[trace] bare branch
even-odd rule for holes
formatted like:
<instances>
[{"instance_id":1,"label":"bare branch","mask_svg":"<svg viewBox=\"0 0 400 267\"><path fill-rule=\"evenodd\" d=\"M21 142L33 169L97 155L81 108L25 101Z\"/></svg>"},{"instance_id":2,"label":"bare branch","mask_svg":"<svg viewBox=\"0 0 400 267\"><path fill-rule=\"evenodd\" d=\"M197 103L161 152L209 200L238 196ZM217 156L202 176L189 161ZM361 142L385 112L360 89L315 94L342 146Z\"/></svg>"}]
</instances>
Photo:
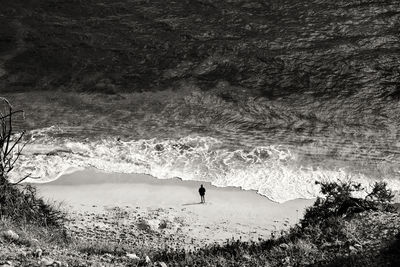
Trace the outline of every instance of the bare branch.
<instances>
[{"instance_id":1,"label":"bare branch","mask_svg":"<svg viewBox=\"0 0 400 267\"><path fill-rule=\"evenodd\" d=\"M16 145L20 144L19 143L22 139L25 133L26 132L21 132L19 137L18 138L14 143L9 150L10 151L5 151L5 156L6 156L10 155L8 154L12 152ZM24 148L27 142L23 145L23 149Z\"/></svg>"},{"instance_id":2,"label":"bare branch","mask_svg":"<svg viewBox=\"0 0 400 267\"><path fill-rule=\"evenodd\" d=\"M2 97L0 97L0 100L6 103L7 105L8 106L12 108L11 104L10 103L6 98Z\"/></svg>"},{"instance_id":3,"label":"bare branch","mask_svg":"<svg viewBox=\"0 0 400 267\"><path fill-rule=\"evenodd\" d=\"M23 139L25 135L24 131L17 133L13 133L13 115L20 113L24 114L24 110L19 110L13 111L13 107L7 99L3 97L0 97L0 102L4 102L2 103L5 104L5 108L0 111L0 121L1 125L0 132L0 179L7 179L7 174L13 170L15 165L17 161L20 157L24 148L28 142L21 144ZM20 183L30 177L31 177L31 173L18 181L16 184ZM2 112L5 110L5 113Z\"/></svg>"},{"instance_id":4,"label":"bare branch","mask_svg":"<svg viewBox=\"0 0 400 267\"><path fill-rule=\"evenodd\" d=\"M24 111L22 110L16 110L18 111L14 111L6 115L0 114L0 120L7 119L5 118L12 117L12 115L19 113L25 114L24 113Z\"/></svg>"},{"instance_id":5,"label":"bare branch","mask_svg":"<svg viewBox=\"0 0 400 267\"><path fill-rule=\"evenodd\" d=\"M41 177L35 177L30 175L32 174L29 174L27 175L21 179L14 183L11 183L15 185L19 184L29 178L32 179L38 179Z\"/></svg>"},{"instance_id":6,"label":"bare branch","mask_svg":"<svg viewBox=\"0 0 400 267\"><path fill-rule=\"evenodd\" d=\"M6 119L3 119L1 120L4 128L5 128L7 134L8 134L6 138L5 139L6 146L5 150L5 154L7 153L9 145L12 132L12 116L13 112L12 111L12 107L11 105L7 99L3 98L3 100L8 105L9 111L8 121L9 120L8 130L6 124Z\"/></svg>"}]
</instances>

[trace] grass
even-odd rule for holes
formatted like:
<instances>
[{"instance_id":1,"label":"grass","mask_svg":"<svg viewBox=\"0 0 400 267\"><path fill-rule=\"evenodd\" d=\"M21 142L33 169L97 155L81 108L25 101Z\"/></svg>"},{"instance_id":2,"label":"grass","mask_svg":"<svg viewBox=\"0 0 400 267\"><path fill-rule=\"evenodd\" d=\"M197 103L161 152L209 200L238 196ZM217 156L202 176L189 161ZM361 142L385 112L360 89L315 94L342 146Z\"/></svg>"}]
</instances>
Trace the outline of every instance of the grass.
<instances>
[{"instance_id":1,"label":"grass","mask_svg":"<svg viewBox=\"0 0 400 267\"><path fill-rule=\"evenodd\" d=\"M0 255L0 260L5 256L1 254L8 250L13 254L17 254L18 259L25 260L26 256L23 248L34 251L35 248L56 247L66 247L70 243L71 239L64 225L66 218L66 214L62 211L59 206L47 202L38 196L35 187L28 185L23 186L12 184L5 179L1 177L0 182L0 242L3 251ZM9 237L6 233L12 233L13 237Z\"/></svg>"},{"instance_id":2,"label":"grass","mask_svg":"<svg viewBox=\"0 0 400 267\"><path fill-rule=\"evenodd\" d=\"M61 210L37 196L36 188L30 185L21 186L19 185L14 185L10 183L5 179L0 179L0 214L2 218L6 218L12 220L17 224L24 225L28 223L33 225L49 227L61 227L65 220L65 214Z\"/></svg>"},{"instance_id":3,"label":"grass","mask_svg":"<svg viewBox=\"0 0 400 267\"><path fill-rule=\"evenodd\" d=\"M0 232L2 233L5 231L11 230L17 234L19 238L14 240L3 238L9 244L13 243L14 244L26 247L44 247L50 244L52 245L63 246L68 245L71 239L66 230L60 227L59 228L40 226L28 223L20 224L22 223L16 224L15 221L8 218L3 217L0 221Z\"/></svg>"},{"instance_id":4,"label":"grass","mask_svg":"<svg viewBox=\"0 0 400 267\"><path fill-rule=\"evenodd\" d=\"M130 249L129 247L122 244L111 243L109 242L78 242L76 245L76 249L80 252L85 253L89 255L100 255L109 254L117 256L125 256L128 251L129 253Z\"/></svg>"},{"instance_id":5,"label":"grass","mask_svg":"<svg viewBox=\"0 0 400 267\"><path fill-rule=\"evenodd\" d=\"M328 227L322 228L316 225L311 228L301 232L296 228L278 239L274 240L269 240L257 243L230 242L223 245L218 245L199 249L192 253L188 253L185 251L168 251L160 252L153 258L156 260L164 261L171 265L182 266L188 265L191 266L310 266L322 266L326 265L339 266L349 266L348 262L351 262L352 266L361 266L367 258L371 266L378 266L374 262L382 262L388 264L395 264L399 262L394 256L398 251L398 241L396 241L387 248L382 244L383 248L378 247L376 251L369 252L357 251L357 254L353 254L349 249L356 241L349 238L343 234L339 241L332 240L328 243L329 238L325 238L325 235L330 236L335 235L330 232ZM315 237L311 234L321 232ZM335 227L339 226L337 223L330 226Z\"/></svg>"}]
</instances>

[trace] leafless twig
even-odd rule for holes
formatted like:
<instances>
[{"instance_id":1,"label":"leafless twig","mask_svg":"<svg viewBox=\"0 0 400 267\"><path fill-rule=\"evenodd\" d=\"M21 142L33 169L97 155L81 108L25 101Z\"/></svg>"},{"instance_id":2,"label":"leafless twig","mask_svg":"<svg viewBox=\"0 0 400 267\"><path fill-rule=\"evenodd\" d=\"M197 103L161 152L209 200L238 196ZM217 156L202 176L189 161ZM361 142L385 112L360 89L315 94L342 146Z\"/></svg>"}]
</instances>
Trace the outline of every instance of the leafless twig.
<instances>
[{"instance_id":1,"label":"leafless twig","mask_svg":"<svg viewBox=\"0 0 400 267\"><path fill-rule=\"evenodd\" d=\"M4 97L0 97L0 101L5 105L5 109L0 111L0 176L0 180L6 179L9 172L13 170L16 162L19 158L27 142L23 142L23 138L26 131L14 132L13 127L13 116L20 113L24 115L24 110L16 110L14 111L12 106L8 100ZM30 173L14 184L18 184L20 183L28 178L32 178Z\"/></svg>"}]
</instances>

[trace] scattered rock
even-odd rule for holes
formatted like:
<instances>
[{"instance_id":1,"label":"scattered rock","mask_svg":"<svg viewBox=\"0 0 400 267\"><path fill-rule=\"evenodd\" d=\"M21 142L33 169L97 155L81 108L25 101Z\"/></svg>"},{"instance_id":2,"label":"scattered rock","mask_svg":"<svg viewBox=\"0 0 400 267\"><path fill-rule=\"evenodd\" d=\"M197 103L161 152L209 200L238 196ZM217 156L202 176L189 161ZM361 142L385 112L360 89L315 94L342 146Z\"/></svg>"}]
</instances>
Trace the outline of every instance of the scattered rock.
<instances>
[{"instance_id":1,"label":"scattered rock","mask_svg":"<svg viewBox=\"0 0 400 267\"><path fill-rule=\"evenodd\" d=\"M357 249L353 246L349 246L349 247L350 252L354 253L352 252L357 252Z\"/></svg>"},{"instance_id":2,"label":"scattered rock","mask_svg":"<svg viewBox=\"0 0 400 267\"><path fill-rule=\"evenodd\" d=\"M146 264L151 263L151 259L149 258L150 257L146 255L145 260L145 262L148 263Z\"/></svg>"},{"instance_id":3,"label":"scattered rock","mask_svg":"<svg viewBox=\"0 0 400 267\"><path fill-rule=\"evenodd\" d=\"M17 241L19 239L19 235L12 230L2 231L2 236L12 241Z\"/></svg>"},{"instance_id":4,"label":"scattered rock","mask_svg":"<svg viewBox=\"0 0 400 267\"><path fill-rule=\"evenodd\" d=\"M159 227L157 228L162 229L166 229L167 227L167 221L163 220L159 225Z\"/></svg>"},{"instance_id":5,"label":"scattered rock","mask_svg":"<svg viewBox=\"0 0 400 267\"><path fill-rule=\"evenodd\" d=\"M20 256L18 257L25 258L27 257L27 253L24 251L20 251L18 255Z\"/></svg>"},{"instance_id":6,"label":"scattered rock","mask_svg":"<svg viewBox=\"0 0 400 267\"><path fill-rule=\"evenodd\" d=\"M43 258L43 259L39 261L39 265L42 266L49 266L53 265L54 262L55 261L49 258Z\"/></svg>"},{"instance_id":7,"label":"scattered rock","mask_svg":"<svg viewBox=\"0 0 400 267\"><path fill-rule=\"evenodd\" d=\"M113 255L109 253L106 253L102 255L102 258L113 258Z\"/></svg>"},{"instance_id":8,"label":"scattered rock","mask_svg":"<svg viewBox=\"0 0 400 267\"><path fill-rule=\"evenodd\" d=\"M282 262L283 264L288 265L290 262L290 257L288 256L286 257L282 260Z\"/></svg>"},{"instance_id":9,"label":"scattered rock","mask_svg":"<svg viewBox=\"0 0 400 267\"><path fill-rule=\"evenodd\" d=\"M327 249L335 247L340 247L344 245L345 244L341 241L337 240L331 243L327 242L329 243L325 243L321 245L321 249Z\"/></svg>"},{"instance_id":10,"label":"scattered rock","mask_svg":"<svg viewBox=\"0 0 400 267\"><path fill-rule=\"evenodd\" d=\"M134 253L127 253L126 256L130 259L136 260L140 260L140 258Z\"/></svg>"},{"instance_id":11,"label":"scattered rock","mask_svg":"<svg viewBox=\"0 0 400 267\"><path fill-rule=\"evenodd\" d=\"M336 240L331 244L334 246L343 246L343 242L338 240Z\"/></svg>"},{"instance_id":12,"label":"scattered rock","mask_svg":"<svg viewBox=\"0 0 400 267\"><path fill-rule=\"evenodd\" d=\"M34 257L40 258L41 257L43 253L42 249L38 248L36 248L36 250L32 253Z\"/></svg>"},{"instance_id":13,"label":"scattered rock","mask_svg":"<svg viewBox=\"0 0 400 267\"><path fill-rule=\"evenodd\" d=\"M243 257L245 259L248 261L252 260L251 259L250 255L246 254L244 254Z\"/></svg>"},{"instance_id":14,"label":"scattered rock","mask_svg":"<svg viewBox=\"0 0 400 267\"><path fill-rule=\"evenodd\" d=\"M279 245L280 248L286 250L289 248L289 245L285 243L283 243Z\"/></svg>"}]
</instances>

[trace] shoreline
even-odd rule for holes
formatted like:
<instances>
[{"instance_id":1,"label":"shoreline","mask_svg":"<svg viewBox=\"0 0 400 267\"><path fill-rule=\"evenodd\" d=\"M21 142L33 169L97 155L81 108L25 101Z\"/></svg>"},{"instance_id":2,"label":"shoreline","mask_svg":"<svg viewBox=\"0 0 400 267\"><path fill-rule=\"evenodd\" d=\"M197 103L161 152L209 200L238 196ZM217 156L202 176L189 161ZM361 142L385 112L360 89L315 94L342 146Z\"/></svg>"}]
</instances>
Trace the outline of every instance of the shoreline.
<instances>
[{"instance_id":1,"label":"shoreline","mask_svg":"<svg viewBox=\"0 0 400 267\"><path fill-rule=\"evenodd\" d=\"M234 187L216 187L207 182L185 181L177 178L173 179L158 179L149 175L139 174L106 173L93 169L86 169L61 176L58 180L47 183L36 184L39 195L50 201L61 202L71 216L69 226L72 231L85 230L91 232L102 228L106 231L113 231L136 232L133 236L136 241L141 237L148 246L155 245L192 248L207 244L222 243L229 239L240 239L244 241L254 241L269 238L272 234L276 235L298 222L303 213L304 209L312 204L314 200L299 199L281 203L274 202L252 190L244 190ZM201 183L207 188L205 204L201 204L197 191ZM147 231L151 237L146 237L140 234Z\"/></svg>"}]
</instances>

